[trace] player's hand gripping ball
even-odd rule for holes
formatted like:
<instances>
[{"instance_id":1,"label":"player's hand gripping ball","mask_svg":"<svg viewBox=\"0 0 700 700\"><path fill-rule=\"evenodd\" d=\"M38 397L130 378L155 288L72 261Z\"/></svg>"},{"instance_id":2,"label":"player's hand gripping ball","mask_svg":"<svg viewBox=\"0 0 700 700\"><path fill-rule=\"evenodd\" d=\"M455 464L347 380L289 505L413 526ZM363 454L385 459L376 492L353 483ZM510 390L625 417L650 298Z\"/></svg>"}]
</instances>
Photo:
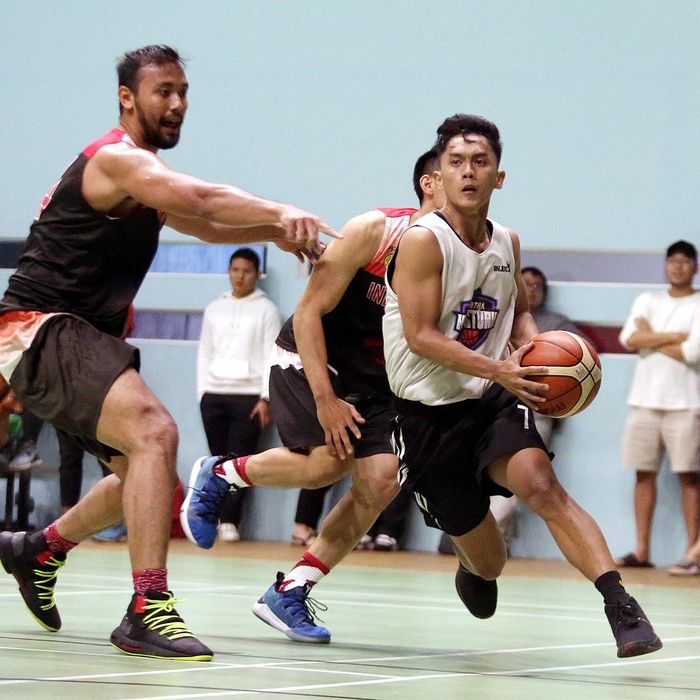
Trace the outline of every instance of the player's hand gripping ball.
<instances>
[{"instance_id":1,"label":"player's hand gripping ball","mask_svg":"<svg viewBox=\"0 0 700 700\"><path fill-rule=\"evenodd\" d=\"M545 395L546 401L533 406L534 410L549 417L563 418L575 415L585 409L593 400L599 391L602 375L601 363L595 349L584 339L573 333L565 331L550 331L539 334L533 338L534 347L523 356L520 366L546 366L550 369L548 375L528 375L527 379L546 384L550 387Z\"/></svg>"}]
</instances>

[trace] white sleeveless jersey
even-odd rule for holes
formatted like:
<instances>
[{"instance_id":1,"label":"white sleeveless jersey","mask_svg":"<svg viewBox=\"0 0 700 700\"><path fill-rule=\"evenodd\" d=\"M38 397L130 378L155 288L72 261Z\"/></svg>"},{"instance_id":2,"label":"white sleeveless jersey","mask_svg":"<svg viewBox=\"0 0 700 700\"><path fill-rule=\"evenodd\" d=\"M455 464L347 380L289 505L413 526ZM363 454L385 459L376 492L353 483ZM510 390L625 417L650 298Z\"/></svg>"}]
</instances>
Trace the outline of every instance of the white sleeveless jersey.
<instances>
[{"instance_id":1,"label":"white sleeveless jersey","mask_svg":"<svg viewBox=\"0 0 700 700\"><path fill-rule=\"evenodd\" d=\"M442 307L438 326L442 333L474 351L495 359L504 359L508 354L507 344L511 334L517 290L515 280L515 261L511 237L505 228L496 222L488 221L492 228L492 238L487 249L480 254L468 247L441 216L433 212L416 221L414 225L430 229L437 239L443 256L442 285ZM411 352L405 338L396 295L387 279L386 307L383 322L384 349L387 372L391 390L399 398L421 402L428 405L442 405L469 399L480 399L492 383L488 380L454 371Z\"/></svg>"}]
</instances>

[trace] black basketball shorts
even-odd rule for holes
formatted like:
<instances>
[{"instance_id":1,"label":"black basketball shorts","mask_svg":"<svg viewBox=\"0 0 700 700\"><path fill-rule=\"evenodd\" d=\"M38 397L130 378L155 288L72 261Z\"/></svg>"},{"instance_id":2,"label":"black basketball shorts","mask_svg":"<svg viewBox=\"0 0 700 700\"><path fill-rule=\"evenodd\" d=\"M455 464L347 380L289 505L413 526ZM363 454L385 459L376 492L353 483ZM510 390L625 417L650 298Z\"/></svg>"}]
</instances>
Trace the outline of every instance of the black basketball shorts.
<instances>
[{"instance_id":1,"label":"black basketball shorts","mask_svg":"<svg viewBox=\"0 0 700 700\"><path fill-rule=\"evenodd\" d=\"M439 406L428 406L418 402L396 399L397 416L393 433L394 449L399 458L400 481L412 491L427 525L457 536L473 530L485 517L489 508L489 496L495 494L512 496L511 492L492 481L484 469L501 457L529 447L546 448L536 428L532 411L499 385L493 385L482 398Z\"/></svg>"},{"instance_id":2,"label":"black basketball shorts","mask_svg":"<svg viewBox=\"0 0 700 700\"><path fill-rule=\"evenodd\" d=\"M316 404L304 370L290 365L284 368L274 364L271 369L269 384L271 414L283 444L292 451L307 452L312 448L325 444L325 435L317 417ZM350 437L353 444L355 457L362 458L380 454L392 454L391 435L395 413L391 397L378 397L362 398L349 395L336 375L328 373L337 396L353 404L366 422L358 425L362 435L359 440L350 432Z\"/></svg>"},{"instance_id":3,"label":"black basketball shorts","mask_svg":"<svg viewBox=\"0 0 700 700\"><path fill-rule=\"evenodd\" d=\"M68 314L57 314L45 322L38 331L31 344L24 352L10 379L10 384L19 398L39 417L72 436L86 450L105 462L122 453L96 440L97 424L105 397L115 380L129 367L139 370L139 350L122 340L101 332L81 318Z\"/></svg>"}]
</instances>

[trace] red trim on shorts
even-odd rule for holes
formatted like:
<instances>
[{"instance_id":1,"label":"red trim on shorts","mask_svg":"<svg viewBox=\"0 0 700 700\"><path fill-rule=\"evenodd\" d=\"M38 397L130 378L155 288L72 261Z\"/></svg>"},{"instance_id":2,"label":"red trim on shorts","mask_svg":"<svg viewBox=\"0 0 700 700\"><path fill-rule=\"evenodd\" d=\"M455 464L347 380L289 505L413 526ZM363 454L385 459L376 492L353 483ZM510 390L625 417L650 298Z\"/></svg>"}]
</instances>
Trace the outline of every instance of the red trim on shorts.
<instances>
[{"instance_id":1,"label":"red trim on shorts","mask_svg":"<svg viewBox=\"0 0 700 700\"><path fill-rule=\"evenodd\" d=\"M12 323L18 321L22 322L31 321L46 314L46 312L21 310L11 310L4 313L0 314L0 322L5 323Z\"/></svg>"}]
</instances>

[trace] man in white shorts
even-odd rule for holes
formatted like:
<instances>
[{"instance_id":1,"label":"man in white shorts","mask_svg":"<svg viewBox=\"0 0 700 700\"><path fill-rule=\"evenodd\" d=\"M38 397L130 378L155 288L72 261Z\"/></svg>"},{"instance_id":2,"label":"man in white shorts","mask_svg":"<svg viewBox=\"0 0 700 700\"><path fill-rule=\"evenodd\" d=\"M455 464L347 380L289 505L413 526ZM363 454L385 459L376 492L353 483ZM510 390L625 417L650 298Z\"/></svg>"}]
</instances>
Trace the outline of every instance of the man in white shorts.
<instances>
[{"instance_id":1,"label":"man in white shorts","mask_svg":"<svg viewBox=\"0 0 700 700\"><path fill-rule=\"evenodd\" d=\"M678 241L669 247L666 254L665 272L670 286L667 290L642 293L635 301L630 314L620 334L620 343L640 353L628 401L630 407L623 437L623 465L637 471L634 498L636 529L636 549L615 561L620 567L651 567L650 554L651 527L656 500L656 478L666 453L672 469L679 477L683 512L688 541L685 556L677 566L693 562L688 551L698 538L700 495L697 475L700 470L700 292L693 290L692 283L698 268L696 248L690 242Z\"/></svg>"}]
</instances>

